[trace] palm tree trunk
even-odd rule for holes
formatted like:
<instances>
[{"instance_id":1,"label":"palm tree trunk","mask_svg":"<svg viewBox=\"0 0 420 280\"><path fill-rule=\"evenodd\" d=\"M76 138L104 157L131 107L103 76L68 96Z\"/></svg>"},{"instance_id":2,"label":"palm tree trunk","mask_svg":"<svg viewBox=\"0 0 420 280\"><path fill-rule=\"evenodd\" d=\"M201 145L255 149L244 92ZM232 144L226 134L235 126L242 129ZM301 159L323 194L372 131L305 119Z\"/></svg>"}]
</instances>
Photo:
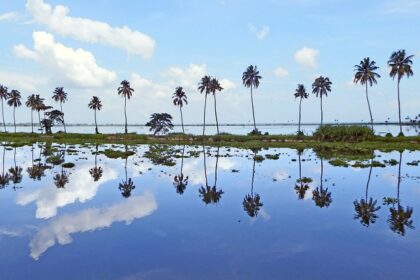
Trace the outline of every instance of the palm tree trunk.
<instances>
[{"instance_id":1,"label":"palm tree trunk","mask_svg":"<svg viewBox=\"0 0 420 280\"><path fill-rule=\"evenodd\" d=\"M43 134L43 130L41 122L40 113L40 111L38 110L39 124L41 130L41 134Z\"/></svg>"},{"instance_id":2,"label":"palm tree trunk","mask_svg":"<svg viewBox=\"0 0 420 280\"><path fill-rule=\"evenodd\" d=\"M1 101L2 107L2 117L3 121L4 131L7 132L6 127L4 115L4 114L3 99L2 97Z\"/></svg>"},{"instance_id":3,"label":"palm tree trunk","mask_svg":"<svg viewBox=\"0 0 420 280\"><path fill-rule=\"evenodd\" d=\"M203 151L204 167L204 171L206 184L206 188L208 185L208 179L207 175L206 160L206 153L204 145L203 147Z\"/></svg>"},{"instance_id":4,"label":"palm tree trunk","mask_svg":"<svg viewBox=\"0 0 420 280\"><path fill-rule=\"evenodd\" d=\"M323 160L321 157L320 161L321 159L321 171L320 186L322 190L323 187Z\"/></svg>"},{"instance_id":5,"label":"palm tree trunk","mask_svg":"<svg viewBox=\"0 0 420 280\"><path fill-rule=\"evenodd\" d=\"M371 109L369 100L368 95L368 85L366 82L366 97L369 110L370 117L371 123L371 127L373 131L373 119Z\"/></svg>"},{"instance_id":6,"label":"palm tree trunk","mask_svg":"<svg viewBox=\"0 0 420 280\"><path fill-rule=\"evenodd\" d=\"M183 163L184 159L185 145L183 147L181 161L181 174L183 177Z\"/></svg>"},{"instance_id":7,"label":"palm tree trunk","mask_svg":"<svg viewBox=\"0 0 420 280\"><path fill-rule=\"evenodd\" d=\"M182 130L185 135L185 133L183 121L182 107L180 106L179 105L181 118Z\"/></svg>"},{"instance_id":8,"label":"palm tree trunk","mask_svg":"<svg viewBox=\"0 0 420 280\"><path fill-rule=\"evenodd\" d=\"M206 109L207 97L207 93L205 93L205 97L204 110L204 114L203 129L203 137L205 134L206 118Z\"/></svg>"},{"instance_id":9,"label":"palm tree trunk","mask_svg":"<svg viewBox=\"0 0 420 280\"><path fill-rule=\"evenodd\" d=\"M31 109L31 121L32 133L34 133L34 129L33 116L33 109Z\"/></svg>"},{"instance_id":10,"label":"palm tree trunk","mask_svg":"<svg viewBox=\"0 0 420 280\"><path fill-rule=\"evenodd\" d=\"M60 106L61 112L63 115L63 121L64 131L66 134L66 127L65 123L63 110L62 107L62 103L60 100Z\"/></svg>"},{"instance_id":11,"label":"palm tree trunk","mask_svg":"<svg viewBox=\"0 0 420 280\"><path fill-rule=\"evenodd\" d=\"M125 134L129 133L128 132L127 125L127 120L126 105L126 96L124 96L125 100L124 105L125 121Z\"/></svg>"},{"instance_id":12,"label":"palm tree trunk","mask_svg":"<svg viewBox=\"0 0 420 280\"><path fill-rule=\"evenodd\" d=\"M373 165L372 167L372 161L374 160L371 160L370 168L369 172L368 179L366 186L365 199L366 203L367 202L368 192L368 190L370 182Z\"/></svg>"},{"instance_id":13,"label":"palm tree trunk","mask_svg":"<svg viewBox=\"0 0 420 280\"><path fill-rule=\"evenodd\" d=\"M302 132L301 131L301 109L302 97L300 98L299 107L299 120L298 129L298 133Z\"/></svg>"},{"instance_id":14,"label":"palm tree trunk","mask_svg":"<svg viewBox=\"0 0 420 280\"><path fill-rule=\"evenodd\" d=\"M215 180L214 184L215 188L217 186L218 168L219 155L219 151L220 147L218 147L217 150L216 160L215 167Z\"/></svg>"},{"instance_id":15,"label":"palm tree trunk","mask_svg":"<svg viewBox=\"0 0 420 280\"><path fill-rule=\"evenodd\" d=\"M96 108L94 111L94 116L95 126L95 130L96 134L99 134L98 129L96 115Z\"/></svg>"},{"instance_id":16,"label":"palm tree trunk","mask_svg":"<svg viewBox=\"0 0 420 280\"><path fill-rule=\"evenodd\" d=\"M14 131L16 134L16 126L15 115L15 111L16 107L15 106L13 112L14 126Z\"/></svg>"},{"instance_id":17,"label":"palm tree trunk","mask_svg":"<svg viewBox=\"0 0 420 280\"><path fill-rule=\"evenodd\" d=\"M322 93L320 96L320 101L321 115L321 128L323 125L323 113L322 98Z\"/></svg>"},{"instance_id":18,"label":"palm tree trunk","mask_svg":"<svg viewBox=\"0 0 420 280\"><path fill-rule=\"evenodd\" d=\"M254 185L255 171L256 160L255 159L256 154L254 154L253 165L252 175L251 184L251 195L253 198L253 189Z\"/></svg>"},{"instance_id":19,"label":"palm tree trunk","mask_svg":"<svg viewBox=\"0 0 420 280\"><path fill-rule=\"evenodd\" d=\"M298 154L299 166L299 179L301 184L302 184L301 175L301 154L298 150Z\"/></svg>"},{"instance_id":20,"label":"palm tree trunk","mask_svg":"<svg viewBox=\"0 0 420 280\"><path fill-rule=\"evenodd\" d=\"M253 97L252 84L250 88L251 90L251 97L252 111L253 117L254 127L255 133L257 130L255 118L254 106Z\"/></svg>"},{"instance_id":21,"label":"palm tree trunk","mask_svg":"<svg viewBox=\"0 0 420 280\"><path fill-rule=\"evenodd\" d=\"M398 88L397 93L398 91L398 106L399 118L400 134L402 134L402 129L401 116L401 112L400 97L400 79L398 79L398 85L397 83Z\"/></svg>"},{"instance_id":22,"label":"palm tree trunk","mask_svg":"<svg viewBox=\"0 0 420 280\"><path fill-rule=\"evenodd\" d=\"M397 197L398 209L400 206L400 198L399 200L400 192L401 175L402 156L403 152L402 151L400 152L399 163L398 176L397 193Z\"/></svg>"},{"instance_id":23,"label":"palm tree trunk","mask_svg":"<svg viewBox=\"0 0 420 280\"><path fill-rule=\"evenodd\" d=\"M217 134L219 134L219 128L217 114L217 109L216 98L216 94L214 93L213 95L214 99L214 103L215 115L217 130Z\"/></svg>"}]
</instances>

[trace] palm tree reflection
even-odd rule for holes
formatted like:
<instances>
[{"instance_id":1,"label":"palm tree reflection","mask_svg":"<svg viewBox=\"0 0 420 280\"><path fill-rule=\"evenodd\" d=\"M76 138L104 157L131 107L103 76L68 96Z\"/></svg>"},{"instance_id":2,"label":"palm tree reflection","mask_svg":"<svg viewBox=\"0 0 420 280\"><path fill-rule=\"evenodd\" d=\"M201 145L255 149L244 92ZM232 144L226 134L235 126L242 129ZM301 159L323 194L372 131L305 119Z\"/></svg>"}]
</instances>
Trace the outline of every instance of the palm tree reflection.
<instances>
[{"instance_id":1,"label":"palm tree reflection","mask_svg":"<svg viewBox=\"0 0 420 280\"><path fill-rule=\"evenodd\" d=\"M67 174L64 170L64 168L62 164L61 165L61 172L55 175L53 178L54 183L57 188L65 188L65 185L69 182L69 178ZM60 160L62 163L65 162L66 144L64 145L64 149L61 151Z\"/></svg>"},{"instance_id":2,"label":"palm tree reflection","mask_svg":"<svg viewBox=\"0 0 420 280\"><path fill-rule=\"evenodd\" d=\"M401 150L399 161L398 177L397 192L397 209L394 203L390 209L390 215L388 219L388 223L392 231L400 235L404 236L406 231L406 227L410 229L414 229L413 222L411 218L413 213L413 208L408 206L404 210L404 207L400 205L400 190L401 176L402 154L403 153Z\"/></svg>"},{"instance_id":3,"label":"palm tree reflection","mask_svg":"<svg viewBox=\"0 0 420 280\"><path fill-rule=\"evenodd\" d=\"M102 167L98 166L97 165L98 146L99 145L96 145L95 158L95 166L90 169L89 172L92 177L93 178L95 182L99 180L102 176L103 175L103 171Z\"/></svg>"},{"instance_id":4,"label":"palm tree reflection","mask_svg":"<svg viewBox=\"0 0 420 280\"><path fill-rule=\"evenodd\" d=\"M328 188L324 189L323 184L323 159L322 157L320 158L321 164L321 170L320 187L318 187L312 192L313 196L312 198L315 203L315 205L321 208L325 207L329 207L329 206L332 202L331 192L328 192Z\"/></svg>"},{"instance_id":5,"label":"palm tree reflection","mask_svg":"<svg viewBox=\"0 0 420 280\"><path fill-rule=\"evenodd\" d=\"M222 194L224 193L222 189L218 190L217 189L217 176L218 168L219 152L219 148L218 146L217 151L215 169L215 175L214 186L209 186L208 181L207 173L206 158L206 151L204 145L203 147L204 167L205 179L206 187L202 186L199 190L199 195L202 199L202 201L206 204L217 204L221 198Z\"/></svg>"},{"instance_id":6,"label":"palm tree reflection","mask_svg":"<svg viewBox=\"0 0 420 280\"><path fill-rule=\"evenodd\" d=\"M5 146L3 146L3 150L2 165L2 174L0 174L0 188L2 189L6 187L9 183L10 178L9 177L9 173L7 172L5 172L5 156L6 150Z\"/></svg>"},{"instance_id":7,"label":"palm tree reflection","mask_svg":"<svg viewBox=\"0 0 420 280\"><path fill-rule=\"evenodd\" d=\"M175 176L174 175L174 180L173 184L176 189L176 192L179 194L183 194L188 184L189 177L188 176L184 176L183 171L183 164L185 148L185 144L183 147L181 161L181 169L179 174Z\"/></svg>"},{"instance_id":8,"label":"palm tree reflection","mask_svg":"<svg viewBox=\"0 0 420 280\"><path fill-rule=\"evenodd\" d=\"M256 159L257 152L256 151L254 152L253 163L252 177L251 184L251 193L246 195L244 199L243 200L243 208L246 213L251 217L257 217L258 213L263 205L261 201L260 195L256 193L255 194L253 190L254 186L255 171Z\"/></svg>"},{"instance_id":9,"label":"palm tree reflection","mask_svg":"<svg viewBox=\"0 0 420 280\"><path fill-rule=\"evenodd\" d=\"M126 157L125 160L125 180L124 180L120 183L119 184L119 190L121 191L121 195L125 198L127 198L131 196L131 193L134 188L135 190L135 187L134 183L131 178L128 178L127 171L127 163L128 157ZM126 152L127 150L127 146L125 146Z\"/></svg>"},{"instance_id":10,"label":"palm tree reflection","mask_svg":"<svg viewBox=\"0 0 420 280\"><path fill-rule=\"evenodd\" d=\"M45 176L45 170L48 169L48 166L40 162L42 147L40 147L40 150L39 161L36 165L34 162L34 148L32 145L31 152L31 162L32 162L31 166L27 167L26 171L27 171L28 174L30 179L37 180L41 180L42 177Z\"/></svg>"},{"instance_id":11,"label":"palm tree reflection","mask_svg":"<svg viewBox=\"0 0 420 280\"><path fill-rule=\"evenodd\" d=\"M377 202L377 200L373 200L371 196L368 200L368 190L370 182L373 165L372 167L372 159L371 161L370 168L367 182L366 187L365 196L366 197L359 200L360 201L356 200L353 202L356 215L355 213L354 219L360 219L361 224L364 226L368 227L371 223L375 223L378 217L379 216L375 213L381 208L380 206L376 206Z\"/></svg>"},{"instance_id":12,"label":"palm tree reflection","mask_svg":"<svg viewBox=\"0 0 420 280\"><path fill-rule=\"evenodd\" d=\"M10 168L9 168L8 172L10 173L10 179L13 183L14 184L13 188L16 189L16 184L22 183L21 182L23 177L22 174L22 167L16 165L16 146L14 149L14 166Z\"/></svg>"},{"instance_id":13,"label":"palm tree reflection","mask_svg":"<svg viewBox=\"0 0 420 280\"><path fill-rule=\"evenodd\" d=\"M294 188L299 200L303 200L305 197L306 193L309 188L309 183L312 182L312 179L307 177L303 177L302 179L301 164L301 156L303 152L302 148L297 150L298 155L299 169L299 179L296 180L295 188Z\"/></svg>"}]
</instances>

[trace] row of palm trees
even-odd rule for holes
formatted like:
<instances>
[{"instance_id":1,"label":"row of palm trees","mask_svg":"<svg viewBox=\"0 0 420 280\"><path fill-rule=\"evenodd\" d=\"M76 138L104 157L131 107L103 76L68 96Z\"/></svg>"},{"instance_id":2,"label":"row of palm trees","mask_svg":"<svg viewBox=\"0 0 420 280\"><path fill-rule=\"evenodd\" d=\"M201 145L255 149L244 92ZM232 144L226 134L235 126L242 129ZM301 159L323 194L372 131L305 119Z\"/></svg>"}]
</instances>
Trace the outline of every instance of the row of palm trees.
<instances>
[{"instance_id":1,"label":"row of palm trees","mask_svg":"<svg viewBox=\"0 0 420 280\"><path fill-rule=\"evenodd\" d=\"M387 63L390 69L389 75L394 79L397 78L397 93L400 134L402 134L400 90L400 82L403 77L409 77L413 75L412 64L413 55L407 55L405 50L399 50L392 53ZM369 112L371 125L373 130L373 117L368 94L368 86L372 87L381 76L376 72L379 68L374 61L368 57L361 60L359 64L354 66L355 73L354 78L354 83L364 85ZM223 89L218 79L214 77L206 75L200 81L198 85L198 91L204 95L203 135L205 134L206 120L207 96L213 94L215 119L218 134L220 133L218 119L216 94L221 92ZM256 124L253 94L253 90L258 88L262 77L259 72L257 66L251 65L243 72L242 79L243 85L250 89L253 122L254 128L251 134L259 134ZM14 89L9 92L7 87L0 85L0 96L2 107L2 113L4 129L6 132L3 103L5 100L9 106L13 107L13 114L15 133L16 131L15 110L22 105L20 92ZM320 98L320 110L321 116L320 125L323 126L323 96L327 97L331 91L332 83L328 77L320 76L312 83L312 93ZM42 133L40 112L53 108L44 104L44 99L37 95L33 94L27 97L26 106L31 109L31 114L32 132L34 132L33 112L37 110ZM132 97L134 90L127 80L123 80L117 90L118 94L124 98L125 133L128 133L127 124L127 101ZM181 117L182 131L185 133L182 107L188 104L187 99L187 95L182 87L177 87L172 96L173 104L179 107ZM58 87L53 91L52 99L60 104L60 111L62 114L62 122L65 133L66 127L64 119L63 105L67 100L67 94L62 87ZM298 84L297 88L294 93L295 98L299 98L299 111L298 134L303 134L301 130L301 110L302 100L310 97L303 84ZM101 100L97 96L93 96L88 105L90 109L94 110L95 132L99 133L97 124L96 115L97 111L101 110L102 106Z\"/></svg>"}]
</instances>

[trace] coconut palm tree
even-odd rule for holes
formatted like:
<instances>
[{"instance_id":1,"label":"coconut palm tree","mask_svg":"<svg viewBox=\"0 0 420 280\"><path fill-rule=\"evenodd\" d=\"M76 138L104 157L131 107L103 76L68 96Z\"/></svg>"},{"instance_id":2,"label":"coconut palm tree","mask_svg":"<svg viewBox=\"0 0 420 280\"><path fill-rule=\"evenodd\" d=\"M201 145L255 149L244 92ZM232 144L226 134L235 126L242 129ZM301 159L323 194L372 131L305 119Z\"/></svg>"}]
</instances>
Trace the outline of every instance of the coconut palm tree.
<instances>
[{"instance_id":1,"label":"coconut palm tree","mask_svg":"<svg viewBox=\"0 0 420 280\"><path fill-rule=\"evenodd\" d=\"M23 177L22 174L22 167L18 166L16 162L16 146L14 149L14 166L10 168L9 169L8 171L10 175L10 180L13 182L14 186L13 188L16 189L16 184L22 183L21 182Z\"/></svg>"},{"instance_id":2,"label":"coconut palm tree","mask_svg":"<svg viewBox=\"0 0 420 280\"><path fill-rule=\"evenodd\" d=\"M185 144L182 151L181 161L181 165L180 172L178 175L174 176L174 180L173 185L175 186L176 190L177 193L182 194L183 194L188 184L189 177L188 176L184 176L183 171L183 164L185 148Z\"/></svg>"},{"instance_id":3,"label":"coconut palm tree","mask_svg":"<svg viewBox=\"0 0 420 280\"><path fill-rule=\"evenodd\" d=\"M312 93L317 95L316 96L316 97L320 96L321 119L321 128L323 124L323 114L322 99L323 95L328 96L328 92L331 92L331 88L332 82L328 79L330 78L321 76L317 78L316 78L312 85Z\"/></svg>"},{"instance_id":4,"label":"coconut palm tree","mask_svg":"<svg viewBox=\"0 0 420 280\"><path fill-rule=\"evenodd\" d=\"M368 83L371 88L373 84L377 84L377 80L376 79L382 77L377 73L375 71L380 68L377 66L375 61L371 61L369 57L368 57L360 61L359 65L355 65L354 67L356 72L355 75L354 79L354 83L360 83L361 85L365 85L365 88L366 98L368 106L371 122L371 127L373 131L373 119L368 94Z\"/></svg>"},{"instance_id":5,"label":"coconut palm tree","mask_svg":"<svg viewBox=\"0 0 420 280\"><path fill-rule=\"evenodd\" d=\"M45 174L44 172L48 167L44 164L40 162L36 164L34 162L34 148L32 145L31 150L31 162L32 162L31 166L27 167L27 169L26 170L30 178L34 180L41 180L42 177L46 175ZM42 150L43 149L40 149L40 154Z\"/></svg>"},{"instance_id":6,"label":"coconut palm tree","mask_svg":"<svg viewBox=\"0 0 420 280\"><path fill-rule=\"evenodd\" d=\"M360 221L362 225L367 227L371 224L375 223L378 217L379 216L375 213L381 208L380 206L376 206L377 202L377 200L373 200L371 196L368 200L368 190L373 166L372 163L372 159L371 161L370 167L365 193L365 198L359 199L361 200L356 200L353 202L356 214L355 213L354 219L360 219Z\"/></svg>"},{"instance_id":7,"label":"coconut palm tree","mask_svg":"<svg viewBox=\"0 0 420 280\"><path fill-rule=\"evenodd\" d=\"M41 132L42 135L43 131L43 128L41 124L41 120L40 111L44 111L46 107L44 103L44 98L41 98L39 94L35 95L35 109L38 113L39 120L39 124Z\"/></svg>"},{"instance_id":8,"label":"coconut palm tree","mask_svg":"<svg viewBox=\"0 0 420 280\"><path fill-rule=\"evenodd\" d=\"M203 136L205 135L206 117L206 110L207 96L210 92L211 88L211 77L206 75L201 80L198 87L198 89L202 94L204 91L205 97L204 108L204 112L203 129Z\"/></svg>"},{"instance_id":9,"label":"coconut palm tree","mask_svg":"<svg viewBox=\"0 0 420 280\"><path fill-rule=\"evenodd\" d=\"M263 78L259 75L259 71L257 70L257 66L250 65L243 74L242 79L244 86L250 88L251 94L251 98L252 110L254 126L254 133L258 133L257 127L256 126L255 115L253 97L253 88L258 88L260 83L260 80Z\"/></svg>"},{"instance_id":10,"label":"coconut palm tree","mask_svg":"<svg viewBox=\"0 0 420 280\"><path fill-rule=\"evenodd\" d=\"M413 63L412 59L414 55L407 56L405 50L399 50L392 53L388 61L388 65L390 68L390 75L394 80L397 76L397 85L398 103L399 121L400 131L400 135L403 136L401 120L401 116L400 93L400 83L401 79L405 76L408 78L414 74L411 67Z\"/></svg>"},{"instance_id":11,"label":"coconut palm tree","mask_svg":"<svg viewBox=\"0 0 420 280\"><path fill-rule=\"evenodd\" d=\"M19 91L17 90L12 90L10 93L7 103L9 106L13 107L13 111L14 127L14 131L16 134L16 128L15 111L16 107L20 107L22 105L21 100L21 95Z\"/></svg>"},{"instance_id":12,"label":"coconut palm tree","mask_svg":"<svg viewBox=\"0 0 420 280\"><path fill-rule=\"evenodd\" d=\"M324 189L323 184L323 158L320 158L321 164L321 166L320 187L318 187L312 192L313 196L313 198L312 198L316 205L317 206L321 208L326 207L330 207L328 206L332 203L331 192L328 192L328 188Z\"/></svg>"},{"instance_id":13,"label":"coconut palm tree","mask_svg":"<svg viewBox=\"0 0 420 280\"><path fill-rule=\"evenodd\" d=\"M5 158L6 148L3 144L3 149L2 166L2 174L0 174L0 189L5 188L9 183L10 177L8 172L5 172Z\"/></svg>"},{"instance_id":14,"label":"coconut palm tree","mask_svg":"<svg viewBox=\"0 0 420 280\"><path fill-rule=\"evenodd\" d=\"M125 132L127 135L128 131L127 126L127 122L126 103L127 99L130 99L134 91L134 89L130 87L130 82L126 81L128 80L124 80L120 83L120 87L118 87L118 95L122 95L120 96L124 97L124 105L125 123Z\"/></svg>"},{"instance_id":15,"label":"coconut palm tree","mask_svg":"<svg viewBox=\"0 0 420 280\"><path fill-rule=\"evenodd\" d=\"M34 133L33 113L33 112L36 108L37 103L36 102L36 95L34 94L32 94L27 97L27 101L25 103L26 106L31 109L31 123L32 133Z\"/></svg>"},{"instance_id":16,"label":"coconut palm tree","mask_svg":"<svg viewBox=\"0 0 420 280\"><path fill-rule=\"evenodd\" d=\"M181 118L182 129L183 133L185 133L183 120L182 107L185 105L183 104L188 104L187 100L187 96L182 87L177 87L174 92L172 97L174 105L179 107Z\"/></svg>"},{"instance_id":17,"label":"coconut palm tree","mask_svg":"<svg viewBox=\"0 0 420 280\"><path fill-rule=\"evenodd\" d=\"M97 164L98 146L99 145L96 145L95 158L95 166L89 170L90 175L91 175L95 182L99 180L102 176L103 175L103 171L102 167L99 166L98 168Z\"/></svg>"},{"instance_id":18,"label":"coconut palm tree","mask_svg":"<svg viewBox=\"0 0 420 280\"><path fill-rule=\"evenodd\" d=\"M66 172L62 169L61 173L57 173L53 178L54 183L57 188L65 188L65 186L69 181L68 174L67 176Z\"/></svg>"},{"instance_id":19,"label":"coconut palm tree","mask_svg":"<svg viewBox=\"0 0 420 280\"><path fill-rule=\"evenodd\" d=\"M223 90L219 82L216 78L212 78L210 84L210 92L213 94L214 100L215 118L216 120L217 134L221 133L219 131L219 127L217 113L217 112L216 93L221 91L222 90Z\"/></svg>"},{"instance_id":20,"label":"coconut palm tree","mask_svg":"<svg viewBox=\"0 0 420 280\"><path fill-rule=\"evenodd\" d=\"M257 153L256 152L253 158L253 166L251 184L251 193L246 195L244 199L243 200L243 208L248 215L252 218L257 216L260 209L263 205L261 201L260 195L256 193L253 192L254 184L255 173L256 157Z\"/></svg>"},{"instance_id":21,"label":"coconut palm tree","mask_svg":"<svg viewBox=\"0 0 420 280\"><path fill-rule=\"evenodd\" d=\"M298 84L298 86L294 94L295 98L300 98L299 105L299 114L298 131L298 135L303 135L303 133L301 130L301 104L303 99L307 99L309 95L306 91L306 90L303 84Z\"/></svg>"},{"instance_id":22,"label":"coconut palm tree","mask_svg":"<svg viewBox=\"0 0 420 280\"><path fill-rule=\"evenodd\" d=\"M57 87L54 91L52 97L53 100L57 102L60 102L60 110L63 115L63 123L64 131L66 134L66 127L64 119L64 113L61 105L67 101L67 93L65 92L63 87Z\"/></svg>"},{"instance_id":23,"label":"coconut palm tree","mask_svg":"<svg viewBox=\"0 0 420 280\"><path fill-rule=\"evenodd\" d=\"M208 181L207 172L206 157L206 153L204 145L203 147L204 167L205 181L206 187L202 186L199 190L199 195L202 199L202 201L206 204L216 204L220 201L221 197L224 193L222 189L218 190L217 187L217 176L218 166L219 152L219 148L218 148L216 157L215 172L214 186L209 186Z\"/></svg>"},{"instance_id":24,"label":"coconut palm tree","mask_svg":"<svg viewBox=\"0 0 420 280\"><path fill-rule=\"evenodd\" d=\"M7 132L6 127L4 115L4 110L3 101L8 99L9 96L8 89L6 86L0 85L0 95L2 110L2 117L4 129L4 132Z\"/></svg>"},{"instance_id":25,"label":"coconut palm tree","mask_svg":"<svg viewBox=\"0 0 420 280\"><path fill-rule=\"evenodd\" d=\"M96 96L93 96L91 100L88 105L89 108L94 110L94 114L95 128L95 133L98 134L99 134L97 123L96 114L97 110L101 110L102 106L101 100Z\"/></svg>"},{"instance_id":26,"label":"coconut palm tree","mask_svg":"<svg viewBox=\"0 0 420 280\"><path fill-rule=\"evenodd\" d=\"M121 191L121 195L125 198L129 198L131 195L132 190L136 188L135 187L134 183L131 178L128 178L127 171L127 163L128 157L126 157L125 160L125 180L120 183L119 184L119 190ZM126 149L127 151L127 147L126 145Z\"/></svg>"},{"instance_id":27,"label":"coconut palm tree","mask_svg":"<svg viewBox=\"0 0 420 280\"><path fill-rule=\"evenodd\" d=\"M309 183L312 182L312 179L308 177L302 177L301 158L301 156L304 150L302 149L298 149L297 152L298 156L299 170L299 179L296 180L295 188L294 188L299 200L303 200L305 197L307 190L309 190Z\"/></svg>"}]
</instances>

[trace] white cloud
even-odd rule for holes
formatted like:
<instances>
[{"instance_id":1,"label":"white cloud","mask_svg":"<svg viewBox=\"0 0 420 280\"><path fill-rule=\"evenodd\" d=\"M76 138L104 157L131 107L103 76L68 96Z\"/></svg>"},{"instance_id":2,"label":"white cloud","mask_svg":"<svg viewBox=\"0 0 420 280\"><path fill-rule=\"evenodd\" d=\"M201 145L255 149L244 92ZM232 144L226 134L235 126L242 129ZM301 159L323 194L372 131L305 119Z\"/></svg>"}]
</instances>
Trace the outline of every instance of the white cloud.
<instances>
[{"instance_id":1,"label":"white cloud","mask_svg":"<svg viewBox=\"0 0 420 280\"><path fill-rule=\"evenodd\" d=\"M267 26L263 26L263 27L259 29L259 28L252 24L250 24L249 27L249 31L254 34L257 38L257 39L261 40L265 38L269 33L270 32L270 28Z\"/></svg>"},{"instance_id":2,"label":"white cloud","mask_svg":"<svg viewBox=\"0 0 420 280\"><path fill-rule=\"evenodd\" d=\"M17 18L18 14L14 12L9 12L7 13L1 14L0 17L0 21L9 21L13 20Z\"/></svg>"},{"instance_id":3,"label":"white cloud","mask_svg":"<svg viewBox=\"0 0 420 280\"><path fill-rule=\"evenodd\" d=\"M303 47L303 48L297 51L294 56L295 61L300 64L307 67L314 68L317 66L316 59L319 55L320 54L319 50L307 47Z\"/></svg>"},{"instance_id":4,"label":"white cloud","mask_svg":"<svg viewBox=\"0 0 420 280\"><path fill-rule=\"evenodd\" d=\"M220 83L224 90L229 90L237 88L237 85L233 82L227 79L223 79L219 81L221 82Z\"/></svg>"},{"instance_id":5,"label":"white cloud","mask_svg":"<svg viewBox=\"0 0 420 280\"><path fill-rule=\"evenodd\" d=\"M76 233L92 231L109 227L116 222L124 222L129 225L136 219L142 218L151 214L157 209L157 204L154 195L147 191L144 195L130 198L106 208L91 208L72 214L66 214L54 220L48 225L40 229L33 238L30 243L31 257L36 260L45 252L57 242L62 245L70 244L73 241L71 235Z\"/></svg>"},{"instance_id":6,"label":"white cloud","mask_svg":"<svg viewBox=\"0 0 420 280\"><path fill-rule=\"evenodd\" d=\"M273 178L277 180L278 181L280 181L285 180L289 178L289 173L284 170L278 170L273 174Z\"/></svg>"},{"instance_id":7,"label":"white cloud","mask_svg":"<svg viewBox=\"0 0 420 280\"><path fill-rule=\"evenodd\" d=\"M171 89L167 86L152 82L151 80L146 79L139 74L137 73L132 73L130 79L132 87L139 94L141 94L145 96L154 97L167 97L171 95L173 90L174 89Z\"/></svg>"},{"instance_id":8,"label":"white cloud","mask_svg":"<svg viewBox=\"0 0 420 280\"><path fill-rule=\"evenodd\" d=\"M116 76L115 72L99 67L93 54L82 49L74 49L55 42L54 35L44 32L33 32L34 50L29 49L23 45L18 45L14 47L14 52L17 57L29 59L36 61L44 66L51 71L51 72L60 83L66 82L72 85L82 87L101 87L116 81Z\"/></svg>"},{"instance_id":9,"label":"white cloud","mask_svg":"<svg viewBox=\"0 0 420 280\"><path fill-rule=\"evenodd\" d=\"M155 46L155 41L149 36L138 31L132 30L128 26L118 27L113 27L106 23L85 18L73 17L69 16L69 8L65 6L59 5L53 7L42 0L28 0L26 4L27 10L33 17L35 21L46 26L51 30L63 36L68 36L74 39L90 43L97 43L116 48L120 48L131 54L141 55L146 58L150 58L153 54Z\"/></svg>"},{"instance_id":10,"label":"white cloud","mask_svg":"<svg viewBox=\"0 0 420 280\"><path fill-rule=\"evenodd\" d=\"M207 74L207 64L189 64L187 68L183 68L175 66L169 68L166 74L170 79L169 83L173 86L181 86L185 87L189 89L197 89L197 85L201 78Z\"/></svg>"},{"instance_id":11,"label":"white cloud","mask_svg":"<svg viewBox=\"0 0 420 280\"><path fill-rule=\"evenodd\" d=\"M283 78L289 75L289 74L288 70L282 67L277 67L274 71L274 75L279 78Z\"/></svg>"},{"instance_id":12,"label":"white cloud","mask_svg":"<svg viewBox=\"0 0 420 280\"><path fill-rule=\"evenodd\" d=\"M31 92L35 91L42 85L46 82L45 78L18 73L7 71L0 71L0 81L2 81L3 85L8 87L10 89L16 89L22 91L27 91Z\"/></svg>"}]
</instances>

